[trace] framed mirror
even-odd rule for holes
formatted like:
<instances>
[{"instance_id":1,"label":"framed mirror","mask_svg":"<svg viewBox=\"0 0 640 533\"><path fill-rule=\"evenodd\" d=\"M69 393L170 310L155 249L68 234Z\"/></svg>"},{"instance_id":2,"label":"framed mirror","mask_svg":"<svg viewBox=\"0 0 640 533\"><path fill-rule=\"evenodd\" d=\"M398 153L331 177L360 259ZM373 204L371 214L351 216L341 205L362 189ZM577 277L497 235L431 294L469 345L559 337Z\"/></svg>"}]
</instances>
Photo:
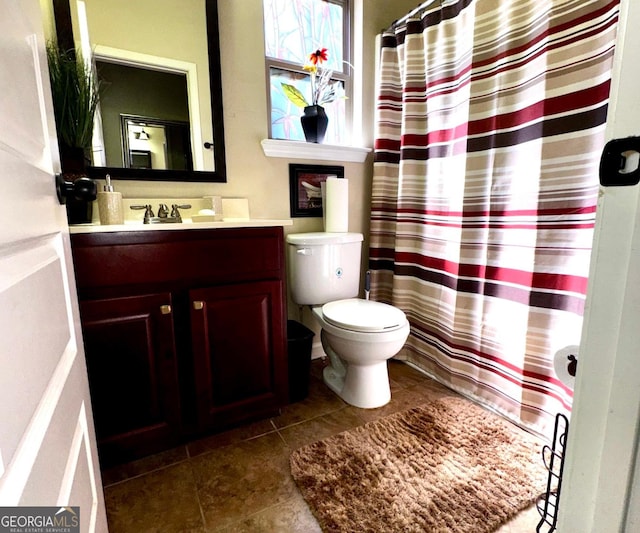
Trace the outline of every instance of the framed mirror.
<instances>
[{"instance_id":1,"label":"framed mirror","mask_svg":"<svg viewBox=\"0 0 640 533\"><path fill-rule=\"evenodd\" d=\"M91 178L103 178L107 173L118 179L175 181L226 182L226 174L217 0L152 0L146 11L142 2L131 3L124 0L52 0L58 41L66 49L78 49L77 43L87 36L103 86L100 114L96 119L92 164L86 171ZM157 126L165 123L172 126L164 132L172 137L163 148L169 160L181 137L182 148L189 145L191 153L173 154L176 165L155 163L162 158L134 134L140 133L133 124L133 153L126 147L132 145L127 119L122 117L137 117L139 123ZM169 76L182 79L175 87ZM134 86L123 86L125 80L131 80ZM81 21L84 13L86 24ZM188 134L184 130L186 122Z\"/></svg>"}]
</instances>

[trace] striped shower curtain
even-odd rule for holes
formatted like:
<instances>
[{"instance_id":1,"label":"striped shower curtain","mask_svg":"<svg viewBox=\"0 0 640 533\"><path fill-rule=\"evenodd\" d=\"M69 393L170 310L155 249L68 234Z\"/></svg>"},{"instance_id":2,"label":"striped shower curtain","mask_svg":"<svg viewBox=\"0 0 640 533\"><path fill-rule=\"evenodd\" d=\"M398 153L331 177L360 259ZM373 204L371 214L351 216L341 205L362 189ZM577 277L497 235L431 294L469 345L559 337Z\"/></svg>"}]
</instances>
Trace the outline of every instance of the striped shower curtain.
<instances>
[{"instance_id":1,"label":"striped shower curtain","mask_svg":"<svg viewBox=\"0 0 640 533\"><path fill-rule=\"evenodd\" d=\"M598 189L598 166L604 135L619 0L434 0L420 14L387 30L382 36L371 220L370 265L372 273L372 298L394 304L406 312L411 324L410 338L399 356L415 364L448 386L493 407L511 419L540 433L548 433L557 412L570 413L573 392L558 379L552 366L556 351L579 344Z\"/></svg>"}]
</instances>

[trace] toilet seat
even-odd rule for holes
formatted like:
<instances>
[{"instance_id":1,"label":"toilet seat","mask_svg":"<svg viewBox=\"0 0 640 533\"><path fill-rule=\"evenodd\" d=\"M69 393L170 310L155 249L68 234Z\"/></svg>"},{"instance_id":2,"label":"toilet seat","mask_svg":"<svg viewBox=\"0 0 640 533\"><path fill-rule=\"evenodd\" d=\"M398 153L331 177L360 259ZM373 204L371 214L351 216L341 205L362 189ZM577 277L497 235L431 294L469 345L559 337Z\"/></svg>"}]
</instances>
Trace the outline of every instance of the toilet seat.
<instances>
[{"instance_id":1,"label":"toilet seat","mask_svg":"<svg viewBox=\"0 0 640 533\"><path fill-rule=\"evenodd\" d=\"M336 327L357 332L384 332L403 327L407 321L405 313L396 307L379 302L355 298L327 302L322 307L322 315L326 322Z\"/></svg>"}]
</instances>

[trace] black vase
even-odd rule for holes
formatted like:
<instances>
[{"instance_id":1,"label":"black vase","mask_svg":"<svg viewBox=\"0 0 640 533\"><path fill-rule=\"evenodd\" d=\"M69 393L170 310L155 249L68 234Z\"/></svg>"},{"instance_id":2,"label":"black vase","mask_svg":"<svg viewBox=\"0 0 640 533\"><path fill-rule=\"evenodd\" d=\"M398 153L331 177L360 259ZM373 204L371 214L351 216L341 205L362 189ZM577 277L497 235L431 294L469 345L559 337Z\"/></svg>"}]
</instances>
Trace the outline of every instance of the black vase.
<instances>
[{"instance_id":1,"label":"black vase","mask_svg":"<svg viewBox=\"0 0 640 533\"><path fill-rule=\"evenodd\" d=\"M86 224L92 222L93 214L93 208L94 202L89 200L74 198L76 197L68 197L66 203L67 220L69 224Z\"/></svg>"},{"instance_id":2,"label":"black vase","mask_svg":"<svg viewBox=\"0 0 640 533\"><path fill-rule=\"evenodd\" d=\"M318 105L304 107L304 115L300 118L306 141L316 143L322 143L324 139L328 123L328 118L323 107Z\"/></svg>"},{"instance_id":3,"label":"black vase","mask_svg":"<svg viewBox=\"0 0 640 533\"><path fill-rule=\"evenodd\" d=\"M70 147L61 143L60 149L62 173L65 180L72 182L81 177L87 177L86 168L88 161L84 149L77 147ZM80 198L72 196L68 197L66 203L67 218L69 224L76 224L89 223L92 221L94 196L88 196Z\"/></svg>"}]
</instances>

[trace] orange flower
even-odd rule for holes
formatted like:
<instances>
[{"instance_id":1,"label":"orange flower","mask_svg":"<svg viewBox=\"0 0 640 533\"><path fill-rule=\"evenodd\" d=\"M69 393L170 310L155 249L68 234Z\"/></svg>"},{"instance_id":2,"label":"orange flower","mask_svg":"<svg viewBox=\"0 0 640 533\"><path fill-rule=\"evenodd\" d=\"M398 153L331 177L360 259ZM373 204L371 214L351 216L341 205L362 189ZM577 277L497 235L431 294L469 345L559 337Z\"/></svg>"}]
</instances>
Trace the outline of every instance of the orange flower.
<instances>
[{"instance_id":1,"label":"orange flower","mask_svg":"<svg viewBox=\"0 0 640 533\"><path fill-rule=\"evenodd\" d=\"M327 48L321 48L323 49L318 49L314 52L311 53L309 57L309 61L315 65L319 63L322 64L322 62L327 61L328 57Z\"/></svg>"}]
</instances>

